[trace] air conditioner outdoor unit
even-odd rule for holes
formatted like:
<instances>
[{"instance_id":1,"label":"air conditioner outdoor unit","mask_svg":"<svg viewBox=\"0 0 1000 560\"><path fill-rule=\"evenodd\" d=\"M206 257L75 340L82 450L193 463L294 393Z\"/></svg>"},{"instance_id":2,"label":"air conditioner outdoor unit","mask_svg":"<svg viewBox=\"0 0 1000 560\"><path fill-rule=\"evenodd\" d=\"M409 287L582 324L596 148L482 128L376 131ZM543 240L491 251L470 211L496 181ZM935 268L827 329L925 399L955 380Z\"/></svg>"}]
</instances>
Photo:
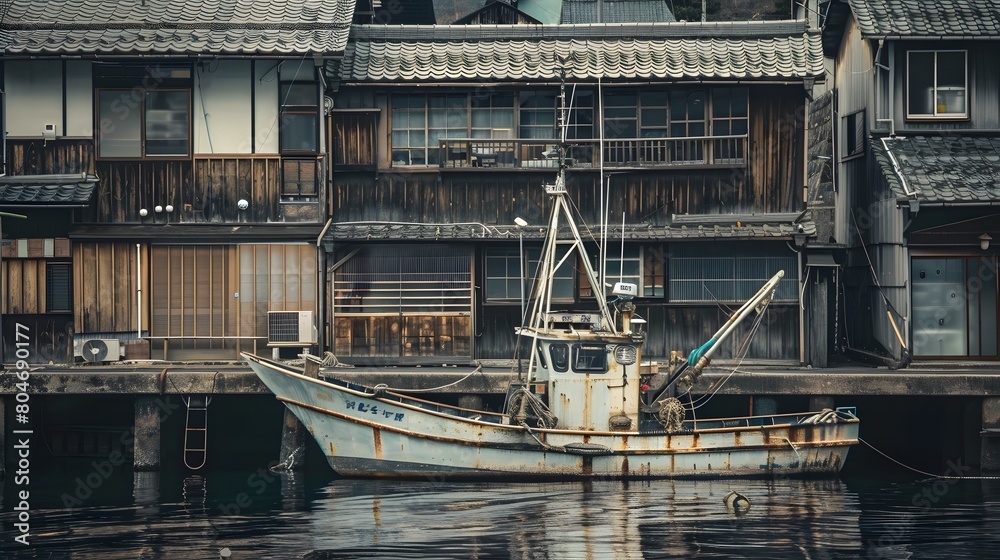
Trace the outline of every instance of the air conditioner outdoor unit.
<instances>
[{"instance_id":1,"label":"air conditioner outdoor unit","mask_svg":"<svg viewBox=\"0 0 1000 560\"><path fill-rule=\"evenodd\" d=\"M74 356L82 358L85 362L96 363L120 361L121 357L121 347L119 339L76 339L74 342Z\"/></svg>"},{"instance_id":2,"label":"air conditioner outdoor unit","mask_svg":"<svg viewBox=\"0 0 1000 560\"><path fill-rule=\"evenodd\" d=\"M268 311L268 346L305 346L317 343L317 331L315 325L313 311Z\"/></svg>"}]
</instances>

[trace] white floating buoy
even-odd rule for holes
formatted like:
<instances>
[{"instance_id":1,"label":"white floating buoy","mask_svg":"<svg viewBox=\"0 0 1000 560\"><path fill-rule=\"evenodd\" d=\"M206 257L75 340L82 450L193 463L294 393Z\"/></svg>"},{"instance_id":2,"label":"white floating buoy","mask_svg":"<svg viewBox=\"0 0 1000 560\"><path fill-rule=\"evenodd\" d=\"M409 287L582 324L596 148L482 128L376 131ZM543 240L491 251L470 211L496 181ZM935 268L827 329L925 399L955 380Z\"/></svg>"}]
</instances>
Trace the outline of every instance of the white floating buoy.
<instances>
[{"instance_id":1,"label":"white floating buoy","mask_svg":"<svg viewBox=\"0 0 1000 560\"><path fill-rule=\"evenodd\" d=\"M232 554L231 550L227 547L225 548L224 548L219 551L220 559L226 559L231 558Z\"/></svg>"},{"instance_id":2,"label":"white floating buoy","mask_svg":"<svg viewBox=\"0 0 1000 560\"><path fill-rule=\"evenodd\" d=\"M746 512L750 507L750 502L748 498L741 494L735 491L730 491L724 498L724 502L728 510L735 512Z\"/></svg>"}]
</instances>

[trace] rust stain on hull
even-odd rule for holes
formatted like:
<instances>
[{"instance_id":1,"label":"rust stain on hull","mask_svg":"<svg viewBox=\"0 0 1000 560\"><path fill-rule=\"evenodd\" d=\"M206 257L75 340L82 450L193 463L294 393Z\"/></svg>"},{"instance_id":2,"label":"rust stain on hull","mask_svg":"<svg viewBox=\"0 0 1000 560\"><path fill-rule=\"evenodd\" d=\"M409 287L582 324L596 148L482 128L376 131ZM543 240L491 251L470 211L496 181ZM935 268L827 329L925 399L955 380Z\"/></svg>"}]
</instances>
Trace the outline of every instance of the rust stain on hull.
<instances>
[{"instance_id":1,"label":"rust stain on hull","mask_svg":"<svg viewBox=\"0 0 1000 560\"><path fill-rule=\"evenodd\" d=\"M373 428L373 439L375 459L382 459L382 449L381 434L381 430L377 428Z\"/></svg>"}]
</instances>

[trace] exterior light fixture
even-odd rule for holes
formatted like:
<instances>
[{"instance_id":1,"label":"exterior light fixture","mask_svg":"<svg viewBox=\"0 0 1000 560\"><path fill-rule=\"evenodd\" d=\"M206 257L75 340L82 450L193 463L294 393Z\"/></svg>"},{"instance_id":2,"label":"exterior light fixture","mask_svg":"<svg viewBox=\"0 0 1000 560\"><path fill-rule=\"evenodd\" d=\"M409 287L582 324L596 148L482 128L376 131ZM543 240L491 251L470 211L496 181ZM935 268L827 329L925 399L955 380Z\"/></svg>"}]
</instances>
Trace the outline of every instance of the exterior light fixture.
<instances>
[{"instance_id":1,"label":"exterior light fixture","mask_svg":"<svg viewBox=\"0 0 1000 560\"><path fill-rule=\"evenodd\" d=\"M148 214L148 210L145 208L141 208L139 211L139 215L142 217L146 217Z\"/></svg>"},{"instance_id":2,"label":"exterior light fixture","mask_svg":"<svg viewBox=\"0 0 1000 560\"><path fill-rule=\"evenodd\" d=\"M156 213L160 213L163 211L163 207L161 205L157 205L153 208Z\"/></svg>"},{"instance_id":3,"label":"exterior light fixture","mask_svg":"<svg viewBox=\"0 0 1000 560\"><path fill-rule=\"evenodd\" d=\"M989 248L992 238L988 233L984 233L979 236L980 246L983 251L987 250Z\"/></svg>"},{"instance_id":4,"label":"exterior light fixture","mask_svg":"<svg viewBox=\"0 0 1000 560\"><path fill-rule=\"evenodd\" d=\"M168 204L168 205L165 206L165 211L169 213L173 212L174 208L173 206Z\"/></svg>"}]
</instances>

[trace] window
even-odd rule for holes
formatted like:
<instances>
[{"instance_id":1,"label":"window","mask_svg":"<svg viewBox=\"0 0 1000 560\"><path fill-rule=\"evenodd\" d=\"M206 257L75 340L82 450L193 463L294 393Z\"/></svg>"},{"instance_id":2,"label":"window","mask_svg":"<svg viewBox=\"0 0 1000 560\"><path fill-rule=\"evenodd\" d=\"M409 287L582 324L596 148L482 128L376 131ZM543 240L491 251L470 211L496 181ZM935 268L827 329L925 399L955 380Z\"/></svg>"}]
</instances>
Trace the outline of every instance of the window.
<instances>
[{"instance_id":1,"label":"window","mask_svg":"<svg viewBox=\"0 0 1000 560\"><path fill-rule=\"evenodd\" d=\"M607 372L607 353L604 345L582 345L578 344L573 346L574 372L591 373L603 373Z\"/></svg>"},{"instance_id":2,"label":"window","mask_svg":"<svg viewBox=\"0 0 1000 560\"><path fill-rule=\"evenodd\" d=\"M551 296L553 300L574 301L576 266L576 255L563 262L553 275ZM534 285L538 272L540 257L540 250L536 249L525 250L528 254L528 278L529 285ZM565 245L557 249L556 262L560 262L569 250Z\"/></svg>"},{"instance_id":3,"label":"window","mask_svg":"<svg viewBox=\"0 0 1000 560\"><path fill-rule=\"evenodd\" d=\"M521 291L524 279L518 250L492 249L486 253L486 299L496 301L502 300L511 301L519 301L521 297Z\"/></svg>"},{"instance_id":4,"label":"window","mask_svg":"<svg viewBox=\"0 0 1000 560\"><path fill-rule=\"evenodd\" d=\"M282 172L282 183L281 196L294 198L299 197L310 198L318 196L319 174L319 163L315 158L301 159L286 158L281 160Z\"/></svg>"},{"instance_id":5,"label":"window","mask_svg":"<svg viewBox=\"0 0 1000 560\"><path fill-rule=\"evenodd\" d=\"M474 291L472 254L466 248L440 245L412 246L378 245L365 245L335 271L333 280L334 352L339 356L351 357L370 356L413 358L451 356L471 357L473 295Z\"/></svg>"},{"instance_id":6,"label":"window","mask_svg":"<svg viewBox=\"0 0 1000 560\"><path fill-rule=\"evenodd\" d=\"M170 90L164 89L146 90L135 89L102 89L98 91L98 149L100 158L185 157L190 155L190 90Z\"/></svg>"},{"instance_id":7,"label":"window","mask_svg":"<svg viewBox=\"0 0 1000 560\"><path fill-rule=\"evenodd\" d=\"M967 51L950 50L946 51L907 51L907 118L964 118L968 116L967 97Z\"/></svg>"},{"instance_id":8,"label":"window","mask_svg":"<svg viewBox=\"0 0 1000 560\"><path fill-rule=\"evenodd\" d=\"M513 137L514 117L514 94L499 94L497 95L473 95L471 106L471 131L470 138L485 139L505 139Z\"/></svg>"},{"instance_id":9,"label":"window","mask_svg":"<svg viewBox=\"0 0 1000 560\"><path fill-rule=\"evenodd\" d=\"M669 126L668 117L669 113L668 102L668 95L662 91L642 92L639 97L640 106L640 137L645 138L664 138L669 136Z\"/></svg>"},{"instance_id":10,"label":"window","mask_svg":"<svg viewBox=\"0 0 1000 560\"><path fill-rule=\"evenodd\" d=\"M610 91L605 93L603 97L604 105L604 137L608 139L632 139L637 137L638 115L638 100L635 92Z\"/></svg>"},{"instance_id":11,"label":"window","mask_svg":"<svg viewBox=\"0 0 1000 560\"><path fill-rule=\"evenodd\" d=\"M72 312L72 287L71 283L72 275L71 263L51 263L46 265L46 311L50 313L68 312Z\"/></svg>"},{"instance_id":12,"label":"window","mask_svg":"<svg viewBox=\"0 0 1000 560\"><path fill-rule=\"evenodd\" d=\"M735 243L718 248L677 244L673 246L669 260L669 302L743 302L751 297L779 270L784 270L785 274L778 284L774 301L797 302L798 267L796 254L784 247L764 248Z\"/></svg>"},{"instance_id":13,"label":"window","mask_svg":"<svg viewBox=\"0 0 1000 560\"><path fill-rule=\"evenodd\" d=\"M864 115L864 110L848 115L845 119L844 135L845 139L845 157L856 155L863 153L865 148L865 129L866 125Z\"/></svg>"},{"instance_id":14,"label":"window","mask_svg":"<svg viewBox=\"0 0 1000 560\"><path fill-rule=\"evenodd\" d=\"M569 352L568 345L561 343L555 343L550 345L549 350L553 369L559 372L563 372L567 371L569 362Z\"/></svg>"},{"instance_id":15,"label":"window","mask_svg":"<svg viewBox=\"0 0 1000 560\"><path fill-rule=\"evenodd\" d=\"M705 92L701 90L687 91L680 90L670 92L670 136L675 138L696 137L702 137L706 135L705 115ZM693 140L691 141L677 142L671 143L671 160L676 161L699 161L704 159L703 145L701 141Z\"/></svg>"},{"instance_id":16,"label":"window","mask_svg":"<svg viewBox=\"0 0 1000 560\"><path fill-rule=\"evenodd\" d=\"M519 138L526 139L554 139L559 138L556 134L556 97L554 93L540 92L521 92L519 96L519 117L520 121L519 132Z\"/></svg>"},{"instance_id":17,"label":"window","mask_svg":"<svg viewBox=\"0 0 1000 560\"><path fill-rule=\"evenodd\" d=\"M316 154L319 150L319 87L317 82L305 81L296 81L280 83L280 118L279 141L281 153Z\"/></svg>"},{"instance_id":18,"label":"window","mask_svg":"<svg viewBox=\"0 0 1000 560\"><path fill-rule=\"evenodd\" d=\"M748 134L748 88L714 88L712 92L712 136L744 136ZM736 162L745 160L744 143L738 139L718 139L713 141L714 158L716 162Z\"/></svg>"},{"instance_id":19,"label":"window","mask_svg":"<svg viewBox=\"0 0 1000 560\"><path fill-rule=\"evenodd\" d=\"M643 281L641 285L641 292L644 297L656 297L661 298L664 296L665 274L665 262L663 252L660 246L655 247L645 247L643 253Z\"/></svg>"}]
</instances>

